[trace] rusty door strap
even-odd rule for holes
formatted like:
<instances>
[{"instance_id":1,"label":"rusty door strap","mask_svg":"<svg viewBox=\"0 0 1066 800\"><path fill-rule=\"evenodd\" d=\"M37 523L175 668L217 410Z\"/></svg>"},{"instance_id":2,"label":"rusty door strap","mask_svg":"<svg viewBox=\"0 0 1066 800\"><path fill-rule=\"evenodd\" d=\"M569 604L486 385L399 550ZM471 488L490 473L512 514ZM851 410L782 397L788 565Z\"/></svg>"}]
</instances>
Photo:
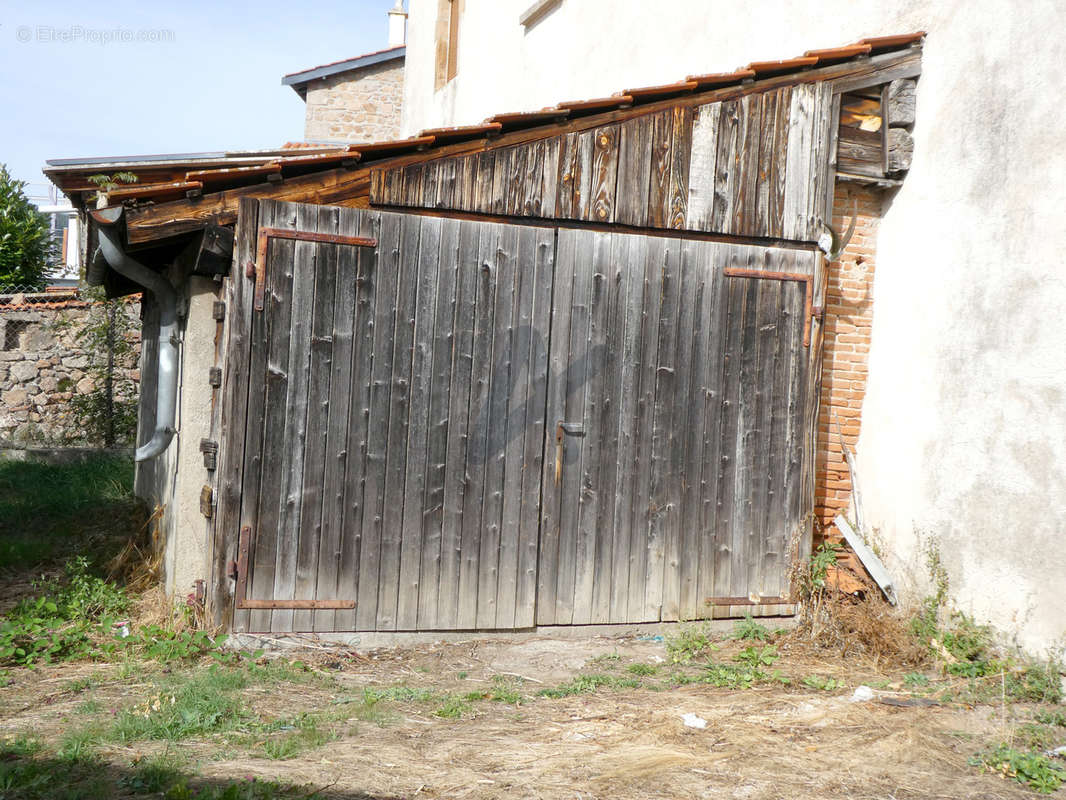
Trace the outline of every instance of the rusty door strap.
<instances>
[{"instance_id":1,"label":"rusty door strap","mask_svg":"<svg viewBox=\"0 0 1066 800\"><path fill-rule=\"evenodd\" d=\"M298 599L276 600L260 600L247 598L247 587L252 530L250 526L243 526L240 530L238 542L238 554L236 571L235 607L242 609L348 609L355 608L355 601L333 600L310 600Z\"/></svg>"},{"instance_id":2,"label":"rusty door strap","mask_svg":"<svg viewBox=\"0 0 1066 800\"><path fill-rule=\"evenodd\" d=\"M256 257L255 263L246 264L246 276L255 279L254 298L254 309L262 312L264 305L266 265L266 257L269 240L273 238L364 247L376 247L379 241L374 238L350 236L337 234L300 231L271 227L263 227L258 230Z\"/></svg>"},{"instance_id":3,"label":"rusty door strap","mask_svg":"<svg viewBox=\"0 0 1066 800\"><path fill-rule=\"evenodd\" d=\"M805 294L804 317L805 321L803 342L805 347L810 347L811 329L811 323L814 315L813 306L813 276L808 274L773 271L767 271L735 267L725 267L723 271L726 276L801 282L805 284Z\"/></svg>"}]
</instances>

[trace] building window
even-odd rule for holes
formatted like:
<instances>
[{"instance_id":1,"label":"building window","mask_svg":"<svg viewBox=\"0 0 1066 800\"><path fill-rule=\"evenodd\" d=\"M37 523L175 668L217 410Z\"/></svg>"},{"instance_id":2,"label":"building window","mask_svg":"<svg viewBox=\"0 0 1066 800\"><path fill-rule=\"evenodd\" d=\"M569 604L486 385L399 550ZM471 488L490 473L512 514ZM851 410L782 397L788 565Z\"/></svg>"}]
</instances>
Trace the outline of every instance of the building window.
<instances>
[{"instance_id":1,"label":"building window","mask_svg":"<svg viewBox=\"0 0 1066 800\"><path fill-rule=\"evenodd\" d=\"M439 89L454 78L457 73L459 37L459 30L464 0L438 0L438 14L436 36L436 88Z\"/></svg>"}]
</instances>

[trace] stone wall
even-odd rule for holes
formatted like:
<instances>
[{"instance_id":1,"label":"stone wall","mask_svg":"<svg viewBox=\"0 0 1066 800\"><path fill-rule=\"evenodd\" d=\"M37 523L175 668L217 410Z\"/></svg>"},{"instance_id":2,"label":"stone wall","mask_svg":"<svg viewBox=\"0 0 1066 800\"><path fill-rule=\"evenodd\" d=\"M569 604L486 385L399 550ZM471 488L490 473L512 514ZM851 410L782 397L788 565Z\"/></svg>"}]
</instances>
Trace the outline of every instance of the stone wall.
<instances>
[{"instance_id":1,"label":"stone wall","mask_svg":"<svg viewBox=\"0 0 1066 800\"><path fill-rule=\"evenodd\" d=\"M79 335L92 311L90 302L68 301L40 306L7 304L0 308L0 447L46 444L55 445L89 443L71 408L72 398L90 394L95 387L91 374L91 354ZM115 378L117 387L125 387L124 394L135 393L140 379L138 364L140 344L139 303L131 302L122 306L130 321L126 338L133 348L117 364Z\"/></svg>"},{"instance_id":2,"label":"stone wall","mask_svg":"<svg viewBox=\"0 0 1066 800\"><path fill-rule=\"evenodd\" d=\"M403 96L404 60L401 58L315 80L307 85L306 100L305 140L315 142L371 142L398 138Z\"/></svg>"}]
</instances>

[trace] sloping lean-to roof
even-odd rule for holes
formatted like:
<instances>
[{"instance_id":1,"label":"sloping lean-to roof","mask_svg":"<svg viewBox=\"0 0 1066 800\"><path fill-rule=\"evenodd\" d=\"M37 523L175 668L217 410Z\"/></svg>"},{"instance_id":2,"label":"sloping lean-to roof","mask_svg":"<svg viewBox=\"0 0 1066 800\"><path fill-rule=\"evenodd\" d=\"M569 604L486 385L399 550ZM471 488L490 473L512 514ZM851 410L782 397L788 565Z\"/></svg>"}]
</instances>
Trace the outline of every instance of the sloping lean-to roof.
<instances>
[{"instance_id":1,"label":"sloping lean-to roof","mask_svg":"<svg viewBox=\"0 0 1066 800\"><path fill-rule=\"evenodd\" d=\"M582 130L627 117L651 113L674 104L697 105L782 86L829 80L852 82L856 86L892 78L900 63L914 61L910 51L922 42L924 31L910 34L869 38L841 47L808 51L798 58L753 63L730 73L697 74L672 84L629 89L608 97L564 102L545 109L497 114L481 124L425 130L415 137L402 140L296 150L289 145L281 151L188 155L187 159L134 156L124 160L107 158L108 169L144 168L136 187L120 188L109 195L111 202L128 204L127 231L131 243L178 236L201 228L207 223L232 224L240 196L354 205L369 203L370 169L496 148L542 137L556 136L564 129ZM79 193L96 189L86 178L102 170L98 159L49 161L44 173L77 204L83 200ZM344 70L358 58L288 76L293 79L324 69Z\"/></svg>"}]
</instances>

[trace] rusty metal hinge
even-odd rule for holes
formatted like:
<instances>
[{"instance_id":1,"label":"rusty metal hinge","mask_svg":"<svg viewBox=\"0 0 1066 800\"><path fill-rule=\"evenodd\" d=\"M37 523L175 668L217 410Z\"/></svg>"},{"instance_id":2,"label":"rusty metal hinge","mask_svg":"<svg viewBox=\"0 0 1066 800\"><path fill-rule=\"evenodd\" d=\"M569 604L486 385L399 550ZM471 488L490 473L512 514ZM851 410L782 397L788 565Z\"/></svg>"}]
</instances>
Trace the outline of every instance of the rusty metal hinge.
<instances>
[{"instance_id":1,"label":"rusty metal hinge","mask_svg":"<svg viewBox=\"0 0 1066 800\"><path fill-rule=\"evenodd\" d=\"M222 321L225 319L226 305L224 301L216 301L213 303L212 314L213 318L217 321Z\"/></svg>"},{"instance_id":2,"label":"rusty metal hinge","mask_svg":"<svg viewBox=\"0 0 1066 800\"><path fill-rule=\"evenodd\" d=\"M209 385L216 388L222 386L222 370L218 367L210 367L208 371L208 379Z\"/></svg>"},{"instance_id":3,"label":"rusty metal hinge","mask_svg":"<svg viewBox=\"0 0 1066 800\"><path fill-rule=\"evenodd\" d=\"M811 336L811 324L813 317L813 276L808 274L761 270L733 267L725 267L723 273L728 277L740 277L801 282L805 284L804 329L804 346L809 348Z\"/></svg>"},{"instance_id":4,"label":"rusty metal hinge","mask_svg":"<svg viewBox=\"0 0 1066 800\"><path fill-rule=\"evenodd\" d=\"M217 455L219 448L217 441L206 439L200 441L199 449L202 454L205 468L209 470L215 470L217 467Z\"/></svg>"},{"instance_id":5,"label":"rusty metal hinge","mask_svg":"<svg viewBox=\"0 0 1066 800\"><path fill-rule=\"evenodd\" d=\"M213 499L213 488L208 485L204 485L201 490L200 497L200 512L204 517L209 519L213 517L214 504Z\"/></svg>"},{"instance_id":6,"label":"rusty metal hinge","mask_svg":"<svg viewBox=\"0 0 1066 800\"><path fill-rule=\"evenodd\" d=\"M338 234L299 231L270 227L263 227L258 230L256 256L255 261L246 265L246 276L254 279L253 306L256 311L263 311L265 296L265 278L267 249L270 238L278 238L299 241L367 247L376 247L379 241L375 238L350 236Z\"/></svg>"},{"instance_id":7,"label":"rusty metal hinge","mask_svg":"<svg viewBox=\"0 0 1066 800\"><path fill-rule=\"evenodd\" d=\"M235 592L235 607L241 609L353 609L357 604L353 601L338 600L280 599L252 599L247 597L249 562L249 553L251 548L252 530L251 526L246 525L241 527L238 539L238 556L236 562L230 562L230 577L236 581Z\"/></svg>"}]
</instances>

